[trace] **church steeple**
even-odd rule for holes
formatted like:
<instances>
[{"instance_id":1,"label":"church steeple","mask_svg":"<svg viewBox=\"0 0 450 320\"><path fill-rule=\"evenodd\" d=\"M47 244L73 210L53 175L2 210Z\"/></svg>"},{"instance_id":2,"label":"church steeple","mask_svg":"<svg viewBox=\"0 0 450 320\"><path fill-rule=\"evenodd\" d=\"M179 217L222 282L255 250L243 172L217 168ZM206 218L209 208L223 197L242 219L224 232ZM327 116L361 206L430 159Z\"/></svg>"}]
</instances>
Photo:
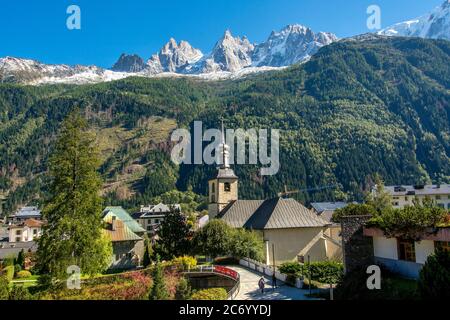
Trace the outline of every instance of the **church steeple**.
<instances>
[{"instance_id":1,"label":"church steeple","mask_svg":"<svg viewBox=\"0 0 450 320\"><path fill-rule=\"evenodd\" d=\"M208 211L210 218L216 217L223 209L227 205L232 201L238 200L238 179L230 165L230 147L226 142L224 125L222 120L221 129L221 140L219 145L216 159L218 172L216 178L209 180L209 202Z\"/></svg>"},{"instance_id":2,"label":"church steeple","mask_svg":"<svg viewBox=\"0 0 450 320\"><path fill-rule=\"evenodd\" d=\"M218 169L230 169L229 152L230 148L226 143L224 125L222 119L221 138L221 142L219 146L219 151L217 159Z\"/></svg>"}]
</instances>

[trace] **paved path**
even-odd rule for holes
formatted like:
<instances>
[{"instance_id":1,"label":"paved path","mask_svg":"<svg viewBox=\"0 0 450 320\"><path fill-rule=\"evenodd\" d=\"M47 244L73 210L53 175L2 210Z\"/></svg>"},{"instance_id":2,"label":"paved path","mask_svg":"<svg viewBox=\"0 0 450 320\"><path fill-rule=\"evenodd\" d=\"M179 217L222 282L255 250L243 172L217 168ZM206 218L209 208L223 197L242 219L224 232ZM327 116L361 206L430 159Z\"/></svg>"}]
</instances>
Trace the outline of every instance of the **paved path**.
<instances>
[{"instance_id":1,"label":"paved path","mask_svg":"<svg viewBox=\"0 0 450 320\"><path fill-rule=\"evenodd\" d=\"M304 290L289 286L279 280L277 280L278 287L274 290L272 288L272 282L271 277L264 276L266 283L265 291L263 295L258 286L258 282L263 274L253 270L240 266L231 266L230 268L236 271L240 274L240 290L235 300L314 300L314 298L310 298L304 295L310 292L308 290Z\"/></svg>"}]
</instances>

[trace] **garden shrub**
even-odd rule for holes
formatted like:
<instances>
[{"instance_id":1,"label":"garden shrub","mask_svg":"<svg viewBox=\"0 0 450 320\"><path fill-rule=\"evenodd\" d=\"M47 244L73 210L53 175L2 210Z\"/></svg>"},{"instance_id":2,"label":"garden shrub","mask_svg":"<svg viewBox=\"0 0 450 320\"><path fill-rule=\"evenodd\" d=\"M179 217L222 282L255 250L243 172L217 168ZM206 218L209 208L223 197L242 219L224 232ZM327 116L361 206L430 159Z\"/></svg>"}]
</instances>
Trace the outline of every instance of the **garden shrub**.
<instances>
[{"instance_id":1,"label":"garden shrub","mask_svg":"<svg viewBox=\"0 0 450 320\"><path fill-rule=\"evenodd\" d=\"M178 268L184 270L195 267L197 265L197 261L194 257L188 256L183 256L175 258L170 262Z\"/></svg>"},{"instance_id":2,"label":"garden shrub","mask_svg":"<svg viewBox=\"0 0 450 320\"><path fill-rule=\"evenodd\" d=\"M197 291L191 295L191 300L227 300L228 296L227 291L223 288L211 288L209 289L205 289Z\"/></svg>"},{"instance_id":3,"label":"garden shrub","mask_svg":"<svg viewBox=\"0 0 450 320\"><path fill-rule=\"evenodd\" d=\"M290 275L298 277L303 275L304 273L304 266L301 264L297 262L286 262L282 264L281 264L278 271L289 276Z\"/></svg>"},{"instance_id":4,"label":"garden shrub","mask_svg":"<svg viewBox=\"0 0 450 320\"><path fill-rule=\"evenodd\" d=\"M31 277L32 274L30 274L32 273L26 270L21 270L23 271L19 271L16 275L16 278L26 278Z\"/></svg>"},{"instance_id":5,"label":"garden shrub","mask_svg":"<svg viewBox=\"0 0 450 320\"><path fill-rule=\"evenodd\" d=\"M328 284L330 283L335 284L339 282L343 275L344 271L343 264L338 262L330 261L324 261L320 262L315 262L311 263L311 279L319 282ZM307 264L303 266L307 269Z\"/></svg>"},{"instance_id":6,"label":"garden shrub","mask_svg":"<svg viewBox=\"0 0 450 320\"><path fill-rule=\"evenodd\" d=\"M8 281L12 281L14 277L14 266L12 265L8 265L3 269L3 273L6 277Z\"/></svg>"},{"instance_id":7,"label":"garden shrub","mask_svg":"<svg viewBox=\"0 0 450 320\"><path fill-rule=\"evenodd\" d=\"M9 299L12 300L31 300L32 298L32 297L27 289L22 286L20 286L14 285L9 294Z\"/></svg>"},{"instance_id":8,"label":"garden shrub","mask_svg":"<svg viewBox=\"0 0 450 320\"><path fill-rule=\"evenodd\" d=\"M178 300L188 300L190 299L192 294L192 290L188 280L186 278L182 277L179 282L176 288L175 299Z\"/></svg>"},{"instance_id":9,"label":"garden shrub","mask_svg":"<svg viewBox=\"0 0 450 320\"><path fill-rule=\"evenodd\" d=\"M425 264L422 268L420 272L418 287L420 295L423 299L450 299L450 252L445 250L438 249L434 254L429 256Z\"/></svg>"}]
</instances>

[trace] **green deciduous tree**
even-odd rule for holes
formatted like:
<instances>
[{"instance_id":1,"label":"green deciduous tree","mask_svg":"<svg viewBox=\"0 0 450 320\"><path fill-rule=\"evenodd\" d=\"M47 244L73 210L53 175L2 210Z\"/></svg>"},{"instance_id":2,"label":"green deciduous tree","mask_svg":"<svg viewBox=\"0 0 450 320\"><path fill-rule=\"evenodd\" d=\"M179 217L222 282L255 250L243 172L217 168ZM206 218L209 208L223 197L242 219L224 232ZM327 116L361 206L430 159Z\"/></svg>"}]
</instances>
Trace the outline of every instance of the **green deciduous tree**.
<instances>
[{"instance_id":1,"label":"green deciduous tree","mask_svg":"<svg viewBox=\"0 0 450 320\"><path fill-rule=\"evenodd\" d=\"M232 231L232 235L230 241L230 252L234 257L239 258L247 257L261 262L264 257L264 244L263 239L260 234L254 231L250 231L243 229L237 229Z\"/></svg>"},{"instance_id":2,"label":"green deciduous tree","mask_svg":"<svg viewBox=\"0 0 450 320\"><path fill-rule=\"evenodd\" d=\"M193 239L194 250L198 253L207 255L213 257L213 258L229 254L230 250L230 241L233 231L223 220L213 219L206 225L201 229L196 232Z\"/></svg>"},{"instance_id":3,"label":"green deciduous tree","mask_svg":"<svg viewBox=\"0 0 450 320\"><path fill-rule=\"evenodd\" d=\"M213 219L205 226L196 232L193 238L193 245L194 249L197 253L207 255L214 258L220 256L231 255L237 258L248 257L256 260L260 260L264 257L263 246L263 238L256 232L243 229L235 229L231 227L222 220L217 219Z\"/></svg>"},{"instance_id":4,"label":"green deciduous tree","mask_svg":"<svg viewBox=\"0 0 450 320\"><path fill-rule=\"evenodd\" d=\"M73 265L80 267L83 274L93 274L103 271L109 264L111 252L111 246L101 235L102 222L101 218L102 202L100 195L100 190L102 183L97 170L99 163L99 156L94 142L94 137L88 130L87 122L78 112L74 111L65 119L49 161L50 195L42 214L48 223L44 226L43 233L39 240L39 245L37 255L38 266L41 273L49 274L52 279L62 279L67 277L67 267Z\"/></svg>"},{"instance_id":5,"label":"green deciduous tree","mask_svg":"<svg viewBox=\"0 0 450 320\"><path fill-rule=\"evenodd\" d=\"M151 300L166 300L169 298L169 294L165 282L163 266L161 265L159 256L157 254L156 258L156 262L152 272L152 277L153 283L150 291L149 298Z\"/></svg>"}]
</instances>

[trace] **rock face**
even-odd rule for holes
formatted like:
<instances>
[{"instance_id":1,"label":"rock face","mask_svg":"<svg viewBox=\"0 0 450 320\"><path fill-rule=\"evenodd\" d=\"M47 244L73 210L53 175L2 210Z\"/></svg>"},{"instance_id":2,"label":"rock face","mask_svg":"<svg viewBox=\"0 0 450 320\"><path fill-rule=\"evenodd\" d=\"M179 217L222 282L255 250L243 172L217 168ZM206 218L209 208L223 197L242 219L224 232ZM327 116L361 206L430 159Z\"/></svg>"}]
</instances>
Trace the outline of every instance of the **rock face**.
<instances>
[{"instance_id":1,"label":"rock face","mask_svg":"<svg viewBox=\"0 0 450 320\"><path fill-rule=\"evenodd\" d=\"M437 39L445 39L450 40L450 0L446 0L442 5L436 8L431 12L413 20L402 22L389 27L378 32L378 34L394 36L419 37Z\"/></svg>"},{"instance_id":2,"label":"rock face","mask_svg":"<svg viewBox=\"0 0 450 320\"><path fill-rule=\"evenodd\" d=\"M324 32L314 33L311 29L301 25L289 25L278 32L272 32L267 41L256 46L253 55L253 66L259 67L264 66L272 66L276 67L287 66L296 63L306 61L322 47L336 41L337 37L333 34Z\"/></svg>"},{"instance_id":3,"label":"rock face","mask_svg":"<svg viewBox=\"0 0 450 320\"><path fill-rule=\"evenodd\" d=\"M148 60L147 64L148 70L151 74L155 74L165 72L180 72L186 68L187 66L196 62L202 58L203 56L202 52L198 49L193 48L187 41L182 41L178 44L175 39L171 38L168 43L163 46L159 53L154 55Z\"/></svg>"},{"instance_id":4,"label":"rock face","mask_svg":"<svg viewBox=\"0 0 450 320\"><path fill-rule=\"evenodd\" d=\"M119 59L114 65L111 69L112 71L123 72L127 72L134 73L139 72L143 70L147 67L143 59L139 56L135 54L132 55L122 54Z\"/></svg>"},{"instance_id":5,"label":"rock face","mask_svg":"<svg viewBox=\"0 0 450 320\"><path fill-rule=\"evenodd\" d=\"M185 70L191 73L207 73L224 71L235 72L240 70L252 64L252 53L254 49L254 45L250 43L246 37L241 38L239 37L233 37L230 31L226 30L223 36L215 45L210 55L209 55L200 61L195 65Z\"/></svg>"}]
</instances>

